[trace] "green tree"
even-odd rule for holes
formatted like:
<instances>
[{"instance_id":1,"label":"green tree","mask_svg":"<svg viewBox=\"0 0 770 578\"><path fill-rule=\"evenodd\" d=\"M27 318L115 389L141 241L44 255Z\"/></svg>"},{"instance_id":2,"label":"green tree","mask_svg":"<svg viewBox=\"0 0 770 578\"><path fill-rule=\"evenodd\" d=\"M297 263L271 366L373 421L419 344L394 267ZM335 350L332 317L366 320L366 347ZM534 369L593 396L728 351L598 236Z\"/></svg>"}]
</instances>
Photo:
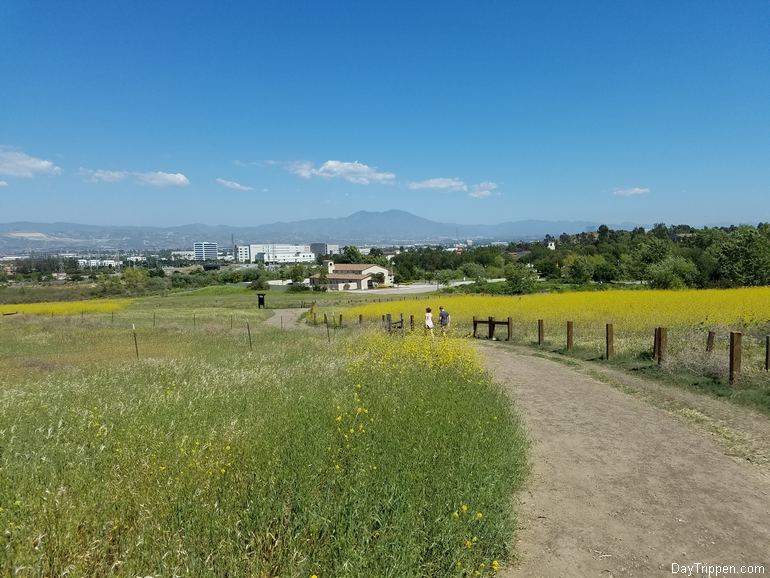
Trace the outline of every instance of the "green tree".
<instances>
[{"instance_id":1,"label":"green tree","mask_svg":"<svg viewBox=\"0 0 770 578\"><path fill-rule=\"evenodd\" d=\"M127 290L132 293L139 293L145 289L149 278L149 274L144 268L133 267L124 270L122 276L122 280Z\"/></svg>"},{"instance_id":2,"label":"green tree","mask_svg":"<svg viewBox=\"0 0 770 578\"><path fill-rule=\"evenodd\" d=\"M571 283L578 284L583 284L588 282L592 278L594 271L594 265L589 257L581 255L575 258L567 267L567 278Z\"/></svg>"},{"instance_id":3,"label":"green tree","mask_svg":"<svg viewBox=\"0 0 770 578\"><path fill-rule=\"evenodd\" d=\"M520 263L511 263L505 267L505 274L508 291L513 294L521 294L533 292L536 286L537 280L537 274L534 269Z\"/></svg>"},{"instance_id":4,"label":"green tree","mask_svg":"<svg viewBox=\"0 0 770 578\"><path fill-rule=\"evenodd\" d=\"M693 285L698 275L698 270L696 266L692 261L680 256L669 256L662 261L651 265L647 268L647 279L651 287L659 289L673 289L682 288Z\"/></svg>"}]
</instances>

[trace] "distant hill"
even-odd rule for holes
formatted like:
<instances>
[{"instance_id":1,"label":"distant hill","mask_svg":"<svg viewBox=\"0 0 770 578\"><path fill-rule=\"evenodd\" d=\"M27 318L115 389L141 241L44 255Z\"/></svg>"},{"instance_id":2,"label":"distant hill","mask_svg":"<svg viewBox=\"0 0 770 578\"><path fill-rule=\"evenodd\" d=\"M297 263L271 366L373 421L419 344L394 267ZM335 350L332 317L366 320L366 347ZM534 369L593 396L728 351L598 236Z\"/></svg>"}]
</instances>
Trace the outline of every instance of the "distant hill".
<instances>
[{"instance_id":1,"label":"distant hill","mask_svg":"<svg viewBox=\"0 0 770 578\"><path fill-rule=\"evenodd\" d=\"M547 234L576 233L595 230L599 223L583 221L562 221L528 220L504 222L496 225L465 225L432 221L401 210L391 210L382 212L361 211L342 218L322 218L288 222L279 222L248 227L195 224L171 227L106 226L65 223L45 223L19 222L0 224L0 253L94 249L113 250L191 248L194 241L212 241L228 247L233 237L237 243L294 242L308 243L317 242L372 244L399 244L432 243L471 239L475 241L505 241L540 238ZM614 228L634 228L634 224L609 225Z\"/></svg>"}]
</instances>

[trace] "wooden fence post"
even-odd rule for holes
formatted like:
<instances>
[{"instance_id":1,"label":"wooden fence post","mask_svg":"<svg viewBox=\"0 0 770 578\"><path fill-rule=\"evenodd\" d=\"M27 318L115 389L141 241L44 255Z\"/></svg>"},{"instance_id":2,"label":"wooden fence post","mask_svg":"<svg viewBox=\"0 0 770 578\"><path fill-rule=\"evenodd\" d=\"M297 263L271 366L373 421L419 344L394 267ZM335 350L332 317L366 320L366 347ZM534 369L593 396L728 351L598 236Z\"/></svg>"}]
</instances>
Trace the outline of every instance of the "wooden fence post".
<instances>
[{"instance_id":1,"label":"wooden fence post","mask_svg":"<svg viewBox=\"0 0 770 578\"><path fill-rule=\"evenodd\" d=\"M410 314L410 328L411 332L414 332L415 328L415 324L414 315L412 314Z\"/></svg>"},{"instance_id":2,"label":"wooden fence post","mask_svg":"<svg viewBox=\"0 0 770 578\"><path fill-rule=\"evenodd\" d=\"M136 359L138 360L139 358L138 343L135 325L136 324L132 324L133 340L134 340L135 348Z\"/></svg>"},{"instance_id":3,"label":"wooden fence post","mask_svg":"<svg viewBox=\"0 0 770 578\"><path fill-rule=\"evenodd\" d=\"M477 336L477 320L475 314L472 318L473 328L473 337L476 338Z\"/></svg>"},{"instance_id":4,"label":"wooden fence post","mask_svg":"<svg viewBox=\"0 0 770 578\"><path fill-rule=\"evenodd\" d=\"M654 331L653 354L652 355L653 360L657 361L659 352L659 338L660 334L659 331L660 327L654 327Z\"/></svg>"},{"instance_id":5,"label":"wooden fence post","mask_svg":"<svg viewBox=\"0 0 770 578\"><path fill-rule=\"evenodd\" d=\"M249 322L248 321L246 322L248 338L249 342L249 347L251 351L252 349L252 339L251 335Z\"/></svg>"},{"instance_id":6,"label":"wooden fence post","mask_svg":"<svg viewBox=\"0 0 770 578\"><path fill-rule=\"evenodd\" d=\"M196 314L194 314L193 317L193 323L195 329L196 326Z\"/></svg>"},{"instance_id":7,"label":"wooden fence post","mask_svg":"<svg viewBox=\"0 0 770 578\"><path fill-rule=\"evenodd\" d=\"M233 315L231 315L230 318L230 328L232 331L233 327Z\"/></svg>"},{"instance_id":8,"label":"wooden fence post","mask_svg":"<svg viewBox=\"0 0 770 578\"><path fill-rule=\"evenodd\" d=\"M741 371L742 359L742 332L730 332L729 365L729 380L730 384L734 384L739 380Z\"/></svg>"},{"instance_id":9,"label":"wooden fence post","mask_svg":"<svg viewBox=\"0 0 770 578\"><path fill-rule=\"evenodd\" d=\"M327 325L328 325L328 318L326 313L324 313L324 324Z\"/></svg>"},{"instance_id":10,"label":"wooden fence post","mask_svg":"<svg viewBox=\"0 0 770 578\"><path fill-rule=\"evenodd\" d=\"M657 360L659 366L664 362L666 357L667 339L667 328L663 327L658 327L658 353Z\"/></svg>"},{"instance_id":11,"label":"wooden fence post","mask_svg":"<svg viewBox=\"0 0 770 578\"><path fill-rule=\"evenodd\" d=\"M363 323L363 315L361 314L359 314L359 320L358 318L359 324L360 325L364 324Z\"/></svg>"},{"instance_id":12,"label":"wooden fence post","mask_svg":"<svg viewBox=\"0 0 770 578\"><path fill-rule=\"evenodd\" d=\"M574 330L573 321L567 321L567 327L566 348L567 352L571 352L573 348L573 340Z\"/></svg>"},{"instance_id":13,"label":"wooden fence post","mask_svg":"<svg viewBox=\"0 0 770 578\"><path fill-rule=\"evenodd\" d=\"M390 313L389 313L387 314L386 315L386 328L389 333L392 331L392 317Z\"/></svg>"},{"instance_id":14,"label":"wooden fence post","mask_svg":"<svg viewBox=\"0 0 770 578\"><path fill-rule=\"evenodd\" d=\"M114 323L114 309L111 313L111 323L115 324ZM53 311L52 313L52 318L53 316Z\"/></svg>"},{"instance_id":15,"label":"wooden fence post","mask_svg":"<svg viewBox=\"0 0 770 578\"><path fill-rule=\"evenodd\" d=\"M768 335L765 339L765 371L770 371L770 335Z\"/></svg>"},{"instance_id":16,"label":"wooden fence post","mask_svg":"<svg viewBox=\"0 0 770 578\"><path fill-rule=\"evenodd\" d=\"M156 312L153 312L153 328L155 328L156 324Z\"/></svg>"},{"instance_id":17,"label":"wooden fence post","mask_svg":"<svg viewBox=\"0 0 770 578\"><path fill-rule=\"evenodd\" d=\"M707 337L706 348L706 352L709 353L713 352L715 339L715 332L713 331L709 331Z\"/></svg>"},{"instance_id":18,"label":"wooden fence post","mask_svg":"<svg viewBox=\"0 0 770 578\"><path fill-rule=\"evenodd\" d=\"M614 328L612 323L606 323L606 347L605 356L608 361L614 356Z\"/></svg>"},{"instance_id":19,"label":"wooden fence post","mask_svg":"<svg viewBox=\"0 0 770 578\"><path fill-rule=\"evenodd\" d=\"M492 315L488 319L488 337L491 341L494 337L495 329L495 319Z\"/></svg>"},{"instance_id":20,"label":"wooden fence post","mask_svg":"<svg viewBox=\"0 0 770 578\"><path fill-rule=\"evenodd\" d=\"M538 345L542 346L544 343L544 320L539 318L538 323Z\"/></svg>"},{"instance_id":21,"label":"wooden fence post","mask_svg":"<svg viewBox=\"0 0 770 578\"><path fill-rule=\"evenodd\" d=\"M507 320L507 339L510 343L512 340L513 333L512 326L512 317L508 317Z\"/></svg>"},{"instance_id":22,"label":"wooden fence post","mask_svg":"<svg viewBox=\"0 0 770 578\"><path fill-rule=\"evenodd\" d=\"M342 314L339 314L339 327L342 328L342 324L343 316Z\"/></svg>"}]
</instances>

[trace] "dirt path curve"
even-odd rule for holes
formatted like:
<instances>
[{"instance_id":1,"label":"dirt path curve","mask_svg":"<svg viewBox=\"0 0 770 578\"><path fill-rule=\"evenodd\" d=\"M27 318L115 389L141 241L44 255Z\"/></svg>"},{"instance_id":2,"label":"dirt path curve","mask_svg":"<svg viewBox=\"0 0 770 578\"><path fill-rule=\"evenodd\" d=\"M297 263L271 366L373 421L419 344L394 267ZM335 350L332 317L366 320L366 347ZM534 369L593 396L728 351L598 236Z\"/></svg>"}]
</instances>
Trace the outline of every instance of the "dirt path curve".
<instances>
[{"instance_id":1,"label":"dirt path curve","mask_svg":"<svg viewBox=\"0 0 770 578\"><path fill-rule=\"evenodd\" d=\"M726 455L723 446L683 420L650 403L557 362L504 347L481 345L487 365L515 400L532 442L532 475L520 499L520 529L516 539L519 561L500 574L505 577L640 576L672 576L672 563L753 564L764 564L764 575L770 575L770 478L764 469L741 458Z\"/></svg>"},{"instance_id":2,"label":"dirt path curve","mask_svg":"<svg viewBox=\"0 0 770 578\"><path fill-rule=\"evenodd\" d=\"M270 310L274 313L271 317L264 321L265 325L277 328L290 329L308 329L307 325L300 321L300 317L308 310L301 308L288 308L286 309L276 309Z\"/></svg>"}]
</instances>

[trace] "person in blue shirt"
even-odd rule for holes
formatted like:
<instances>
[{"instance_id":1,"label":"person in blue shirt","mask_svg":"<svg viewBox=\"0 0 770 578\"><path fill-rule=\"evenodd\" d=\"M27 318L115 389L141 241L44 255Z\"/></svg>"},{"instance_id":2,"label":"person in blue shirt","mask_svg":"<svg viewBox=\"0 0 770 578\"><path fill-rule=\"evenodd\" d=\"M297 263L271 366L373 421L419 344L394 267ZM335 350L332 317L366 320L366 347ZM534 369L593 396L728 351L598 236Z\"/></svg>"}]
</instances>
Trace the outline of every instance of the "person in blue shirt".
<instances>
[{"instance_id":1,"label":"person in blue shirt","mask_svg":"<svg viewBox=\"0 0 770 578\"><path fill-rule=\"evenodd\" d=\"M451 318L447 310L443 306L439 306L439 323L442 333L446 332L450 325Z\"/></svg>"}]
</instances>

